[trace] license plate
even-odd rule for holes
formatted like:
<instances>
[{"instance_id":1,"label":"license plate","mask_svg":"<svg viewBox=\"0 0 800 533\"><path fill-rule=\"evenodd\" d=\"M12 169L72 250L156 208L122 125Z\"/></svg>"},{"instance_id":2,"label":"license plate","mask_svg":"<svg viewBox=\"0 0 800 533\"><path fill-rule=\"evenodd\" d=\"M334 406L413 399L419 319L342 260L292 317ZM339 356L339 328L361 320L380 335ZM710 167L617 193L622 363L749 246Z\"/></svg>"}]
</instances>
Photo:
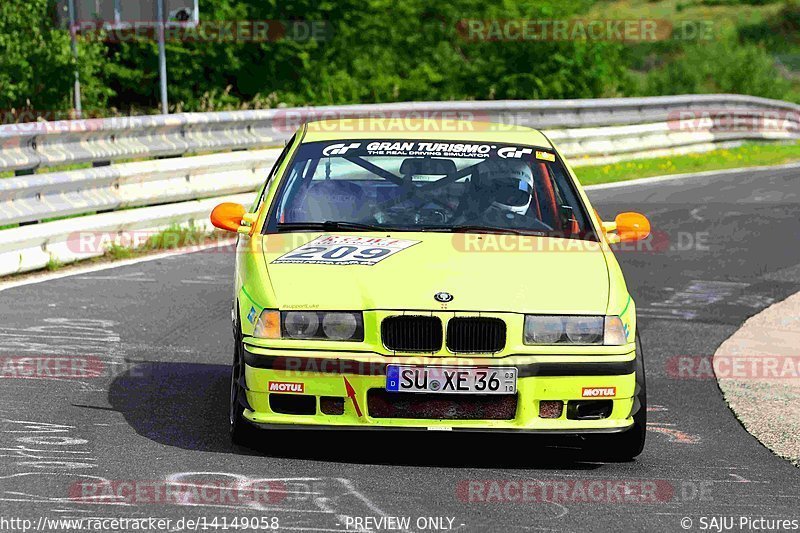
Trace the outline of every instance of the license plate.
<instances>
[{"instance_id":1,"label":"license plate","mask_svg":"<svg viewBox=\"0 0 800 533\"><path fill-rule=\"evenodd\" d=\"M417 366L387 365L387 371L386 390L393 392L416 392L457 394L461 393L480 394L516 394L517 369L512 367L483 368L471 367Z\"/></svg>"}]
</instances>

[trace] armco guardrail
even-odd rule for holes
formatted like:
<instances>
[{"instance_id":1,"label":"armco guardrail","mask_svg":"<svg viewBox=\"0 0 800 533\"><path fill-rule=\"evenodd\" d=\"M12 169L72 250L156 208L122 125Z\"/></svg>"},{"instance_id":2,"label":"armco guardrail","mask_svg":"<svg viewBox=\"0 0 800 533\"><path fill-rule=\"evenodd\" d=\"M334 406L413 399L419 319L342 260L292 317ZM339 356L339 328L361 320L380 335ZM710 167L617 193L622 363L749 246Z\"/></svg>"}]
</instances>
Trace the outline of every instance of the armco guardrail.
<instances>
[{"instance_id":1,"label":"armco guardrail","mask_svg":"<svg viewBox=\"0 0 800 533\"><path fill-rule=\"evenodd\" d=\"M3 207L0 221L3 225L127 208L184 201L252 191L260 184L279 154L279 150L274 149L217 154L187 158L174 158L99 167L78 171L49 173L0 179L0 203Z\"/></svg>"},{"instance_id":2,"label":"armco guardrail","mask_svg":"<svg viewBox=\"0 0 800 533\"><path fill-rule=\"evenodd\" d=\"M0 126L0 171L29 174L0 180L0 225L33 224L0 230L0 275L41 268L52 258L64 263L86 256L65 251L65 244L78 227L95 227L96 222L121 232L134 227L155 228L177 222L206 221L197 211L207 209L214 201L202 200L255 190L278 153L273 147L282 145L304 121L332 118L370 118L357 124L375 129L375 135L390 135L394 124L406 118L461 119L523 125L544 129L575 166L648 156L692 152L736 144L748 139L787 140L800 138L800 105L740 95L688 95L664 97L534 101L426 102L294 108L12 124ZM42 173L51 168L78 162L104 166L76 170ZM77 215L85 216L56 223L42 220ZM131 163L109 163L132 159L150 159ZM192 155L209 152L233 152L224 154Z\"/></svg>"},{"instance_id":3,"label":"armco guardrail","mask_svg":"<svg viewBox=\"0 0 800 533\"><path fill-rule=\"evenodd\" d=\"M323 118L370 117L445 117L518 124L551 130L576 129L592 127L664 123L678 117L680 113L735 110L743 117L746 112L761 113L768 111L794 115L795 132L799 107L791 103L739 95L685 95L681 96L574 100L426 102L296 108L95 119L5 125L0 127L0 167L4 170L21 170L55 166L72 162L114 161L134 158L184 155L190 153L260 148L279 145L289 138L302 122Z\"/></svg>"}]
</instances>

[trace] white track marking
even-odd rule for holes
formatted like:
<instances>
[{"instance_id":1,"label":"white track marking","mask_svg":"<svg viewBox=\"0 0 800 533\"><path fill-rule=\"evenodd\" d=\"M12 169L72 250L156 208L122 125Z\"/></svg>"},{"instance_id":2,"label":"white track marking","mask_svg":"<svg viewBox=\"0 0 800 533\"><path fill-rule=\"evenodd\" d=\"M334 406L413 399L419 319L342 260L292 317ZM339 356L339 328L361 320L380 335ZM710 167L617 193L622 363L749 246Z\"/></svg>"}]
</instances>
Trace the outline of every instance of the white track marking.
<instances>
[{"instance_id":1,"label":"white track marking","mask_svg":"<svg viewBox=\"0 0 800 533\"><path fill-rule=\"evenodd\" d=\"M198 252L231 245L236 241L232 239L199 246L194 246L190 248L177 249L136 258L86 266L67 267L67 271L59 272L34 273L16 280L0 282L0 292L15 287L30 285L52 280L75 276L81 276L87 274L166 258Z\"/></svg>"}]
</instances>

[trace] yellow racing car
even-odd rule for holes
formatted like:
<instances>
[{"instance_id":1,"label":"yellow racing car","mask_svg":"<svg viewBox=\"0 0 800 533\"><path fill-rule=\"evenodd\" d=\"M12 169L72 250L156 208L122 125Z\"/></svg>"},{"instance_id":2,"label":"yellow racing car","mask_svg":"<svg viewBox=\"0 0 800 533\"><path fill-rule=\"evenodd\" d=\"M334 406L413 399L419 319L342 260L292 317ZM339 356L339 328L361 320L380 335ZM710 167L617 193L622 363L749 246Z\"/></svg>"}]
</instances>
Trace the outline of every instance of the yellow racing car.
<instances>
[{"instance_id":1,"label":"yellow racing car","mask_svg":"<svg viewBox=\"0 0 800 533\"><path fill-rule=\"evenodd\" d=\"M621 213L614 222L601 222L569 166L544 134L532 128L476 122L405 121L401 128L375 128L354 119L305 123L287 144L251 207L222 203L210 214L214 226L238 233L232 317L235 343L230 393L230 428L233 441L247 446L266 438L260 428L399 429L580 434L590 448L626 460L643 450L646 421L646 390L643 358L636 330L636 309L609 244L642 239L650 233L648 219L637 213Z\"/></svg>"}]
</instances>

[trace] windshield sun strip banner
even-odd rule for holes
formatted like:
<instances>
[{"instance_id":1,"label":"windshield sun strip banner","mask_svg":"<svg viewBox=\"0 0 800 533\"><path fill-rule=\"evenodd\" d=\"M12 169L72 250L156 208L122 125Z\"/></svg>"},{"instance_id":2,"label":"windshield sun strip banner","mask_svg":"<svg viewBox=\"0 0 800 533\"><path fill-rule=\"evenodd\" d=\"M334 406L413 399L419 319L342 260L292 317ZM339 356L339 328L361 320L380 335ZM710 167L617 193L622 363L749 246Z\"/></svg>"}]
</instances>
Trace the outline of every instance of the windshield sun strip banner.
<instances>
[{"instance_id":1,"label":"windshield sun strip banner","mask_svg":"<svg viewBox=\"0 0 800 533\"><path fill-rule=\"evenodd\" d=\"M535 153L537 158L554 161L556 156L549 151L535 150L535 147L500 143L488 143L461 141L399 140L366 140L335 141L307 143L301 147L303 158L312 158L337 156L348 157L376 156L427 157L484 158L517 159L524 158L533 158Z\"/></svg>"}]
</instances>

